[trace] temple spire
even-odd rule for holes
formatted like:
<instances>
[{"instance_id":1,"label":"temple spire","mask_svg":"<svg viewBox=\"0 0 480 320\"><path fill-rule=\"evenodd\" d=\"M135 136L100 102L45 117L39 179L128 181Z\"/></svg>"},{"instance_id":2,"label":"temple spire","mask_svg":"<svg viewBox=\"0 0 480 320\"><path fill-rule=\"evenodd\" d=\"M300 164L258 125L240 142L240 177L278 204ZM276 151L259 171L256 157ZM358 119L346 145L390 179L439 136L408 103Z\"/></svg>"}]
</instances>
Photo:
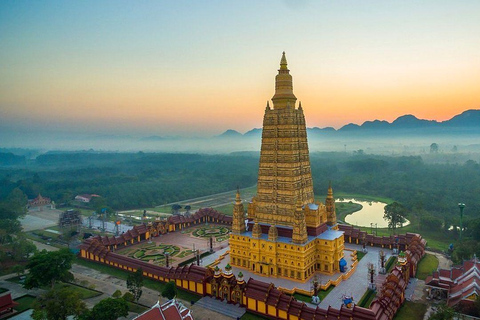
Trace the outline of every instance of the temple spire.
<instances>
[{"instance_id":1,"label":"temple spire","mask_svg":"<svg viewBox=\"0 0 480 320\"><path fill-rule=\"evenodd\" d=\"M272 98L273 104L273 109L277 109L294 108L297 100L293 92L293 82L292 77L287 66L287 62L285 52L283 52L282 57L280 63L280 69L278 69L278 73L275 78L275 93Z\"/></svg>"},{"instance_id":2,"label":"temple spire","mask_svg":"<svg viewBox=\"0 0 480 320\"><path fill-rule=\"evenodd\" d=\"M330 180L327 196L325 203L327 214L327 225L332 228L336 230L338 228L337 225L336 217L335 200L333 195L333 191L331 182Z\"/></svg>"},{"instance_id":3,"label":"temple spire","mask_svg":"<svg viewBox=\"0 0 480 320\"><path fill-rule=\"evenodd\" d=\"M287 66L287 62L285 54L285 51L283 51L282 56L280 63L280 70L288 70Z\"/></svg>"}]
</instances>

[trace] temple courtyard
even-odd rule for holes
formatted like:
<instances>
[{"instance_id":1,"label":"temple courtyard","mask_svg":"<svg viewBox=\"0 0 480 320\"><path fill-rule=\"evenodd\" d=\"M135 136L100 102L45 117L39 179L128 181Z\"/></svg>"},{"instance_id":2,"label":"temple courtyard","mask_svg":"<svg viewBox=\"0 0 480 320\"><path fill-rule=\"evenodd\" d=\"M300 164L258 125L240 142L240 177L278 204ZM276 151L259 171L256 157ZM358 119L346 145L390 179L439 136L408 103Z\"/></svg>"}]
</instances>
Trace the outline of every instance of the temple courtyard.
<instances>
[{"instance_id":1,"label":"temple courtyard","mask_svg":"<svg viewBox=\"0 0 480 320\"><path fill-rule=\"evenodd\" d=\"M230 262L228 242L228 234L229 230L225 225L207 224L191 227L177 232L173 232L153 238L151 242L145 242L122 249L116 252L158 265L165 265L165 251L169 254L170 266L178 264L194 257L193 249L199 250L200 254L209 251L210 236L214 239L213 244L214 253L202 258L200 262L200 266L212 266L216 265L223 270ZM367 253L358 263L355 269L348 279L343 280L331 290L329 294L318 305L323 308L333 307L340 308L343 295L352 296L357 304L366 291L369 285L368 266L371 262L377 270L375 281L378 286L385 277L378 274L379 266L379 253L382 249L386 254L386 260L393 254L392 250L375 247L367 247ZM299 282L281 278L264 277L253 273L245 269L233 267L233 272L236 276L241 270L246 281L251 278L270 283L274 283L277 287L290 291L297 289L308 291L312 290L313 276L305 282ZM351 255L355 250L362 251L362 246L346 243L344 254L347 265L347 273L352 267L353 260ZM320 285L324 285L330 281L334 281L343 276L341 272L331 275L316 273L316 278Z\"/></svg>"}]
</instances>

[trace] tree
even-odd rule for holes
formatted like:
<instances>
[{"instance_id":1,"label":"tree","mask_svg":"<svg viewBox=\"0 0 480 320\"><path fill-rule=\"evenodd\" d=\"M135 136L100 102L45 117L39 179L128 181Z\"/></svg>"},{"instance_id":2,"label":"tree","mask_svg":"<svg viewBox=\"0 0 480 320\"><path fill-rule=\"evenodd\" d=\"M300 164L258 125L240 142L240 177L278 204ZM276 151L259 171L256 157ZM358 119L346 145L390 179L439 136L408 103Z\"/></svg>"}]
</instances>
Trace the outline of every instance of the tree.
<instances>
[{"instance_id":1,"label":"tree","mask_svg":"<svg viewBox=\"0 0 480 320\"><path fill-rule=\"evenodd\" d=\"M439 147L437 143L432 143L430 146L430 153L438 153Z\"/></svg>"},{"instance_id":2,"label":"tree","mask_svg":"<svg viewBox=\"0 0 480 320\"><path fill-rule=\"evenodd\" d=\"M72 289L67 287L56 289L52 289L45 293L45 294L38 297L34 304L34 310L32 316L33 319L38 320L65 320L69 316L75 316L77 317L83 314L87 311L85 303L80 299L80 295Z\"/></svg>"},{"instance_id":3,"label":"tree","mask_svg":"<svg viewBox=\"0 0 480 320\"><path fill-rule=\"evenodd\" d=\"M130 274L129 275L127 279L127 287L129 291L133 294L134 298L137 303L142 294L143 278L143 272L141 268L134 273Z\"/></svg>"},{"instance_id":4,"label":"tree","mask_svg":"<svg viewBox=\"0 0 480 320\"><path fill-rule=\"evenodd\" d=\"M162 297L164 297L170 300L174 298L176 295L176 286L174 281L169 281L164 287L164 288L161 293Z\"/></svg>"},{"instance_id":5,"label":"tree","mask_svg":"<svg viewBox=\"0 0 480 320\"><path fill-rule=\"evenodd\" d=\"M172 213L177 214L178 214L178 212L182 207L181 205L177 204L173 204L172 207Z\"/></svg>"},{"instance_id":6,"label":"tree","mask_svg":"<svg viewBox=\"0 0 480 320\"><path fill-rule=\"evenodd\" d=\"M27 239L23 236L20 235L14 240L11 251L13 259L16 261L24 261L28 259L30 255L38 251L35 245L31 241Z\"/></svg>"},{"instance_id":7,"label":"tree","mask_svg":"<svg viewBox=\"0 0 480 320\"><path fill-rule=\"evenodd\" d=\"M448 307L446 304L442 304L437 307L437 308L435 312L431 314L428 320L451 320L454 318L455 312L452 308Z\"/></svg>"},{"instance_id":8,"label":"tree","mask_svg":"<svg viewBox=\"0 0 480 320\"><path fill-rule=\"evenodd\" d=\"M12 269L12 271L16 273L19 277L23 274L25 273L25 267L22 265L15 265Z\"/></svg>"},{"instance_id":9,"label":"tree","mask_svg":"<svg viewBox=\"0 0 480 320\"><path fill-rule=\"evenodd\" d=\"M120 298L122 295L121 291L117 289L112 295L113 298Z\"/></svg>"},{"instance_id":10,"label":"tree","mask_svg":"<svg viewBox=\"0 0 480 320\"><path fill-rule=\"evenodd\" d=\"M397 227L400 226L406 221L405 216L406 212L406 208L401 204L397 202L393 202L393 203L386 205L384 211L384 219L388 221L388 228L393 230L393 233L395 233Z\"/></svg>"},{"instance_id":11,"label":"tree","mask_svg":"<svg viewBox=\"0 0 480 320\"><path fill-rule=\"evenodd\" d=\"M56 281L69 281L73 280L73 276L69 271L71 268L74 255L67 249L60 249L62 250L48 252L44 250L35 254L26 265L26 269L30 270L25 280L24 287L28 289L42 286L49 285L53 288Z\"/></svg>"},{"instance_id":12,"label":"tree","mask_svg":"<svg viewBox=\"0 0 480 320\"><path fill-rule=\"evenodd\" d=\"M81 317L81 320L94 320L98 319L107 320L115 320L120 317L124 317L128 316L129 309L127 301L121 298L106 298L97 303L91 310Z\"/></svg>"}]
</instances>

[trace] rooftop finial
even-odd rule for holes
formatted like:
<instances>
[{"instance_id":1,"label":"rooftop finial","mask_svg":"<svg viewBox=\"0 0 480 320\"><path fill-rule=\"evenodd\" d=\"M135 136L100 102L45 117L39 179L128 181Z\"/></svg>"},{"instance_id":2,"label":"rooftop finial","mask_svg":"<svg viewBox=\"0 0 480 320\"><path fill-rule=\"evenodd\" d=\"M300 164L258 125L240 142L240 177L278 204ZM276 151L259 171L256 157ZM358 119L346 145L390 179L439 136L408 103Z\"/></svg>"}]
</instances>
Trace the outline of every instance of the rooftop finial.
<instances>
[{"instance_id":1,"label":"rooftop finial","mask_svg":"<svg viewBox=\"0 0 480 320\"><path fill-rule=\"evenodd\" d=\"M284 53L283 51L281 60L280 65L280 69L282 70L286 70L287 68L287 62L285 54L285 51Z\"/></svg>"}]
</instances>

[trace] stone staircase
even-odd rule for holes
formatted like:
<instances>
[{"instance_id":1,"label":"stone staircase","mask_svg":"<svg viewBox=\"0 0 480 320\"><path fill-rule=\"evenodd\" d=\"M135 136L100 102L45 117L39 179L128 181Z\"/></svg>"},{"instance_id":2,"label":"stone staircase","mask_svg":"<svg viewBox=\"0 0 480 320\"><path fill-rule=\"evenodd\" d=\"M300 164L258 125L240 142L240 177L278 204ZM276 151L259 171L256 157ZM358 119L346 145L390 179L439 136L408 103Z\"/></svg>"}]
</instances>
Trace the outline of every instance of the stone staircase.
<instances>
[{"instance_id":1,"label":"stone staircase","mask_svg":"<svg viewBox=\"0 0 480 320\"><path fill-rule=\"evenodd\" d=\"M217 300L212 297L204 297L195 303L196 306L200 306L207 309L214 311L234 319L240 318L246 311L245 309L240 307L236 305L229 304L223 301Z\"/></svg>"}]
</instances>

